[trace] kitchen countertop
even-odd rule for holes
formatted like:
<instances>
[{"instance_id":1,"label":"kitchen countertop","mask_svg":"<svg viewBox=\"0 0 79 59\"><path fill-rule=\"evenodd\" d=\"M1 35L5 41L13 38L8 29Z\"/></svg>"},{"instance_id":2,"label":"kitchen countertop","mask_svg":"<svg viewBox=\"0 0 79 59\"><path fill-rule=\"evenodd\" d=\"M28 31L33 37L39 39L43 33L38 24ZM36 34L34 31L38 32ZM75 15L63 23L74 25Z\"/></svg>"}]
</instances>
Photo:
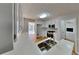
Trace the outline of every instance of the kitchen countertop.
<instances>
[{"instance_id":1,"label":"kitchen countertop","mask_svg":"<svg viewBox=\"0 0 79 59\"><path fill-rule=\"evenodd\" d=\"M57 40L54 41L58 43L57 44L53 46L47 51L42 52L39 48L38 45L38 44L50 39L51 38L46 38L48 39L45 39L36 43L37 47L39 50L40 54L45 55L71 55L72 53L73 48L74 44L74 43L63 39L59 41L55 41ZM52 38L51 40L53 40Z\"/></svg>"},{"instance_id":2,"label":"kitchen countertop","mask_svg":"<svg viewBox=\"0 0 79 59\"><path fill-rule=\"evenodd\" d=\"M71 55L72 54L72 50L74 45L75 44L71 42L63 39L59 41L59 43L58 41L56 45L52 46L53 47L46 52L44 53L41 52L42 55Z\"/></svg>"}]
</instances>

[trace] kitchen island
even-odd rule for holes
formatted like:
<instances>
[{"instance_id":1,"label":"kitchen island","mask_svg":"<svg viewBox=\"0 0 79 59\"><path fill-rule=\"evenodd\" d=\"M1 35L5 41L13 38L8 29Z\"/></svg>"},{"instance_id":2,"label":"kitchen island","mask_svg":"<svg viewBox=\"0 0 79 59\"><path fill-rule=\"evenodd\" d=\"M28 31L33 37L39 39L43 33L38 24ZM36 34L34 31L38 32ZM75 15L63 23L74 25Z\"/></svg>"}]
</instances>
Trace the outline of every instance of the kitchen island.
<instances>
[{"instance_id":1,"label":"kitchen island","mask_svg":"<svg viewBox=\"0 0 79 59\"><path fill-rule=\"evenodd\" d=\"M44 54L53 55L51 54L56 55L72 55L72 51L73 49L74 43L71 42L63 39L60 41L59 41L57 45L53 47L46 53Z\"/></svg>"},{"instance_id":2,"label":"kitchen island","mask_svg":"<svg viewBox=\"0 0 79 59\"><path fill-rule=\"evenodd\" d=\"M50 46L48 50L41 51L39 47L37 46L39 50L39 53L43 55L71 55L72 53L73 48L74 44L74 43L63 39L59 41L55 41L58 43L52 46L51 45L51 49ZM47 41L45 40L50 40L48 39L41 41L37 43L37 45L42 42ZM52 38L51 40L53 40Z\"/></svg>"}]
</instances>

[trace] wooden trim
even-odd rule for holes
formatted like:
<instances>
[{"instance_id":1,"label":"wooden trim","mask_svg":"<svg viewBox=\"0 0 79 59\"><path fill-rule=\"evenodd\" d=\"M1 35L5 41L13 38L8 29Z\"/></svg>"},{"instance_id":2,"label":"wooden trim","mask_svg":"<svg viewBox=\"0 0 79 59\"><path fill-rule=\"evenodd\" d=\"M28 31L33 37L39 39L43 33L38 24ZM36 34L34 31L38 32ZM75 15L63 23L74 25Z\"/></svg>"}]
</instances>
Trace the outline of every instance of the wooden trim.
<instances>
[{"instance_id":1,"label":"wooden trim","mask_svg":"<svg viewBox=\"0 0 79 59\"><path fill-rule=\"evenodd\" d=\"M78 55L75 50L75 44L72 51L72 55Z\"/></svg>"}]
</instances>

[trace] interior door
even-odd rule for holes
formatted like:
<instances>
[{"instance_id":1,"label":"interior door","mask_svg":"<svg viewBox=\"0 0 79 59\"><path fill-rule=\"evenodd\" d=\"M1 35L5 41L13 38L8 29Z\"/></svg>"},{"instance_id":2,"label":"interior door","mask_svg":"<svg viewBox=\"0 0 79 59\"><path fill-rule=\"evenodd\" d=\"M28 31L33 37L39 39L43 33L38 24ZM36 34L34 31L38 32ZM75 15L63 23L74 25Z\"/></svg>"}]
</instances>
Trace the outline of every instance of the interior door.
<instances>
[{"instance_id":1,"label":"interior door","mask_svg":"<svg viewBox=\"0 0 79 59\"><path fill-rule=\"evenodd\" d=\"M3 3L5 4L1 3L0 6L0 54L11 50L13 49L13 45L12 34L12 4L8 3Z\"/></svg>"}]
</instances>

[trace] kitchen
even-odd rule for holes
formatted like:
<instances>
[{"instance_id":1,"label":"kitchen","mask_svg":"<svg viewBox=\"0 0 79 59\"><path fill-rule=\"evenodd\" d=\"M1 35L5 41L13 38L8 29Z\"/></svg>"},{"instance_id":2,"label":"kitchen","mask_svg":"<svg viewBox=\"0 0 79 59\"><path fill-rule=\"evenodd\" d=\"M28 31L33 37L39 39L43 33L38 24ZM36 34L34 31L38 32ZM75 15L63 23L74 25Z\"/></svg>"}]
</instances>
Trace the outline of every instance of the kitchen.
<instances>
[{"instance_id":1,"label":"kitchen","mask_svg":"<svg viewBox=\"0 0 79 59\"><path fill-rule=\"evenodd\" d=\"M73 15L71 11L70 13L72 7L74 4L70 5L64 4L65 5L61 4L56 5L58 4L21 4L22 9L23 7L22 11L23 15L21 16L23 17L21 21L23 21L22 24L23 25L25 26L22 28L22 32L21 34L15 43L16 44L18 45L15 45L14 53L17 54L28 54L26 55L30 54L37 55L43 54L41 55L51 55L49 54L54 55L72 55L73 53L73 49L75 52L74 54L78 54L78 37L79 33L77 33L79 29L78 26L79 25L78 21L79 23L78 18L79 20L78 15L76 12L78 9L74 6L75 10L75 12L73 8L72 10L76 13L74 14L73 12ZM16 46L20 46L19 48ZM12 51L11 54L13 54ZM62 10L64 11L61 11ZM21 48L22 47L24 48ZM17 50L19 51L16 51Z\"/></svg>"}]
</instances>

